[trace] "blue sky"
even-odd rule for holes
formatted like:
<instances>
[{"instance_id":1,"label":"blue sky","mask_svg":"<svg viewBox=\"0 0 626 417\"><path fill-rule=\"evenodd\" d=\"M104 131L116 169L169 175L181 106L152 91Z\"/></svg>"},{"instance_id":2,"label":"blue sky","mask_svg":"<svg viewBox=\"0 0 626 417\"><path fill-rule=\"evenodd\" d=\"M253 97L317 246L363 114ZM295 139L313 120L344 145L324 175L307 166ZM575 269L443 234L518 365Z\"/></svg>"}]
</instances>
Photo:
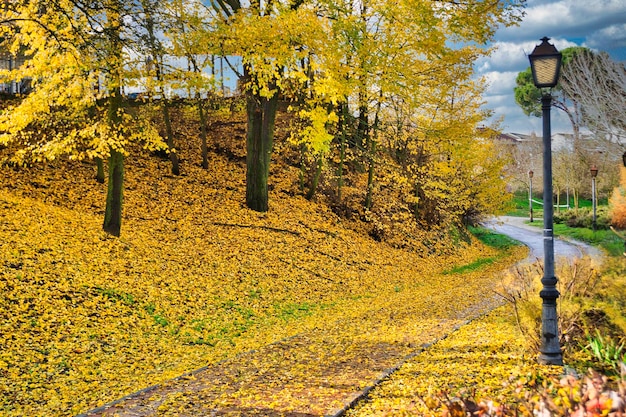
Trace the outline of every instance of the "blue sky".
<instances>
[{"instance_id":1,"label":"blue sky","mask_svg":"<svg viewBox=\"0 0 626 417\"><path fill-rule=\"evenodd\" d=\"M485 76L489 82L489 87L484 97L487 102L486 107L494 111L494 118L503 117L504 132L529 133L535 132L540 135L542 127L540 118L526 116L515 102L513 90L517 74L529 66L527 55L531 53L542 37L548 36L553 44L560 50L572 46L585 46L595 50L608 52L614 60L626 62L626 0L527 0L526 15L519 26L497 30L493 45L498 49L488 58L479 60L476 66L478 73ZM566 117L554 108L552 114L552 133L571 132L571 127Z\"/></svg>"}]
</instances>

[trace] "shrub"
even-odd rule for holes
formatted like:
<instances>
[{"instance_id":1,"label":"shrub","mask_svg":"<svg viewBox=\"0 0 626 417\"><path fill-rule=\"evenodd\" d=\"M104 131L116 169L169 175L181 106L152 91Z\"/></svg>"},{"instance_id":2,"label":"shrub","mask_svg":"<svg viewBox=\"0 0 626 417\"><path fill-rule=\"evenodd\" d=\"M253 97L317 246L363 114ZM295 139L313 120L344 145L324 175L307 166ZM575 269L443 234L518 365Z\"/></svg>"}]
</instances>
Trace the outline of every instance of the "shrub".
<instances>
[{"instance_id":1,"label":"shrub","mask_svg":"<svg viewBox=\"0 0 626 417\"><path fill-rule=\"evenodd\" d=\"M620 183L618 187L614 189L612 196L609 200L611 223L613 226L619 229L626 229L626 167L620 167Z\"/></svg>"},{"instance_id":2,"label":"shrub","mask_svg":"<svg viewBox=\"0 0 626 417\"><path fill-rule=\"evenodd\" d=\"M595 323L591 323L593 316L586 313L591 310L589 303L600 280L600 275L590 258L583 258L561 263L556 273L559 280L557 286L560 293L558 305L558 316L560 333L560 345L566 348L578 347ZM539 295L542 286L543 264L537 263L514 267L504 278L503 289L500 295L511 305L519 329L527 342L529 350L535 352L539 349L541 342L541 323L542 301Z\"/></svg>"},{"instance_id":3,"label":"shrub","mask_svg":"<svg viewBox=\"0 0 626 417\"><path fill-rule=\"evenodd\" d=\"M579 378L574 375L567 375L561 378L549 378L540 382L534 378L518 381L518 398L502 402L485 399L477 399L475 393L464 393L457 397L451 397L444 393L436 397L423 399L422 402L437 415L448 417L453 416L506 417L510 416L539 417L564 416L579 417L598 417L602 416L619 417L626 415L626 380L624 376L626 366L622 365L622 378L617 382L616 387L612 387L608 379L600 373L590 370L586 376Z\"/></svg>"},{"instance_id":4,"label":"shrub","mask_svg":"<svg viewBox=\"0 0 626 417\"><path fill-rule=\"evenodd\" d=\"M593 213L591 208L582 208L574 210L567 210L560 213L554 214L554 223L559 224L565 224L569 227L580 228L593 228ZM609 211L607 207L604 206L596 208L596 228L604 230L609 228L611 222L609 215Z\"/></svg>"}]
</instances>

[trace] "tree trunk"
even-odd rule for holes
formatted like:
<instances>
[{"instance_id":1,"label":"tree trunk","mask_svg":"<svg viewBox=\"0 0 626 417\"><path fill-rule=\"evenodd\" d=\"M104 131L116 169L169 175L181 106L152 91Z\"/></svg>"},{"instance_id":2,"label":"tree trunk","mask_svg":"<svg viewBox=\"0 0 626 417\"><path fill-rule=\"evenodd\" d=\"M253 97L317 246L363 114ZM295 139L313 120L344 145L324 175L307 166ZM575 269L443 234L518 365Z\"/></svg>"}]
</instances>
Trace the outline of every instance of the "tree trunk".
<instances>
[{"instance_id":1,"label":"tree trunk","mask_svg":"<svg viewBox=\"0 0 626 417\"><path fill-rule=\"evenodd\" d=\"M208 169L208 156L207 133L207 126L206 115L205 115L203 102L199 94L197 94L196 97L197 108L200 121L201 148L202 158L202 168Z\"/></svg>"},{"instance_id":2,"label":"tree trunk","mask_svg":"<svg viewBox=\"0 0 626 417\"><path fill-rule=\"evenodd\" d=\"M164 91L161 90L162 100L162 110L165 126L166 128L167 144L169 152L169 158L172 164L172 174L178 176L180 173L178 156L174 144L173 130L170 117L169 106L169 100L165 96Z\"/></svg>"},{"instance_id":3,"label":"tree trunk","mask_svg":"<svg viewBox=\"0 0 626 417\"><path fill-rule=\"evenodd\" d=\"M96 176L96 181L101 184L103 184L105 179L104 176L105 176L104 171L104 166L102 158L98 157L95 158L97 171Z\"/></svg>"},{"instance_id":4,"label":"tree trunk","mask_svg":"<svg viewBox=\"0 0 626 417\"><path fill-rule=\"evenodd\" d=\"M414 195L415 197L415 202L413 206L413 214L415 219L419 221L419 211L420 191L420 186L419 182L416 182L415 185Z\"/></svg>"},{"instance_id":5,"label":"tree trunk","mask_svg":"<svg viewBox=\"0 0 626 417\"><path fill-rule=\"evenodd\" d=\"M247 134L247 148L246 163L247 167L246 180L246 205L254 211L264 212L268 210L268 184L269 170L273 145L273 139L278 100L278 95L274 94L271 98L262 97L252 92L247 92L247 117L248 121Z\"/></svg>"},{"instance_id":6,"label":"tree trunk","mask_svg":"<svg viewBox=\"0 0 626 417\"><path fill-rule=\"evenodd\" d=\"M368 161L369 165L368 170L368 179L366 196L365 201L365 206L368 210L372 208L373 190L373 185L375 165L375 161L376 143L373 139L368 140L369 150L369 156Z\"/></svg>"},{"instance_id":7,"label":"tree trunk","mask_svg":"<svg viewBox=\"0 0 626 417\"><path fill-rule=\"evenodd\" d=\"M359 109L357 131L356 133L355 144L354 144L357 148L362 149L365 143L366 145L369 133L368 107L365 94L359 93Z\"/></svg>"},{"instance_id":8,"label":"tree trunk","mask_svg":"<svg viewBox=\"0 0 626 417\"><path fill-rule=\"evenodd\" d=\"M314 176L308 192L306 196L306 200L311 200L313 197L317 189L323 166L323 157L319 154L316 159L317 159L316 168Z\"/></svg>"},{"instance_id":9,"label":"tree trunk","mask_svg":"<svg viewBox=\"0 0 626 417\"><path fill-rule=\"evenodd\" d=\"M110 22L109 30L110 38L109 55L111 64L110 71L110 95L108 101L107 118L112 132L117 133L122 122L122 110L123 98L121 92L121 73L122 69L120 65L122 53L122 43L120 35L121 18L119 12L121 8L120 0L111 0L108 4L112 7L106 12ZM110 149L109 162L109 175L103 231L119 237L121 231L121 227L124 178L124 157L121 149Z\"/></svg>"},{"instance_id":10,"label":"tree trunk","mask_svg":"<svg viewBox=\"0 0 626 417\"><path fill-rule=\"evenodd\" d=\"M115 236L120 236L121 228L123 193L124 169L124 157L122 153L116 150L112 150L109 159L109 175L107 196L106 203L105 217L103 225L103 230L108 233Z\"/></svg>"},{"instance_id":11,"label":"tree trunk","mask_svg":"<svg viewBox=\"0 0 626 417\"><path fill-rule=\"evenodd\" d=\"M366 142L367 150L369 154L368 180L366 197L365 202L365 207L369 210L372 206L374 180L375 166L375 160L377 149L377 144L375 139L377 136L376 134L378 130L380 120L379 118L382 100L381 98L378 102L373 126L373 134L370 134L369 130L369 126L367 127Z\"/></svg>"},{"instance_id":12,"label":"tree trunk","mask_svg":"<svg viewBox=\"0 0 626 417\"><path fill-rule=\"evenodd\" d=\"M123 195L124 167L124 157L122 151L113 148L110 152L108 169L109 169L105 215L103 226L104 231L115 236L120 236L121 227ZM122 96L119 88L116 88L109 99L108 119L113 131L117 131L121 120L120 111L122 107Z\"/></svg>"},{"instance_id":13,"label":"tree trunk","mask_svg":"<svg viewBox=\"0 0 626 417\"><path fill-rule=\"evenodd\" d=\"M343 174L343 170L345 162L346 133L347 113L347 104L341 104L340 107L340 159L337 174L338 178L337 189L337 198L340 203L342 196L342 190L344 181Z\"/></svg>"}]
</instances>

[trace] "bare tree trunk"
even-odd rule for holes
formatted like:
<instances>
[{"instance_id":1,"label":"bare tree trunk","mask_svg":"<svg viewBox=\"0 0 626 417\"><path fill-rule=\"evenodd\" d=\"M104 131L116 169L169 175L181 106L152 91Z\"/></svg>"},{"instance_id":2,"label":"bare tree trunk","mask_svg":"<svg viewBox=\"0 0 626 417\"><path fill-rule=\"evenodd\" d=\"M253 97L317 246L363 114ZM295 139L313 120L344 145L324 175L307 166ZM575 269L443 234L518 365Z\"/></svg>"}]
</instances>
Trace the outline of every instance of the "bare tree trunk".
<instances>
[{"instance_id":1,"label":"bare tree trunk","mask_svg":"<svg viewBox=\"0 0 626 417\"><path fill-rule=\"evenodd\" d=\"M201 148L202 160L202 168L208 169L208 159L207 130L207 124L206 115L204 111L204 105L199 93L196 93L196 104L200 121Z\"/></svg>"},{"instance_id":2,"label":"bare tree trunk","mask_svg":"<svg viewBox=\"0 0 626 417\"><path fill-rule=\"evenodd\" d=\"M272 150L275 121L277 111L278 95L274 94L270 99L251 92L247 92L247 117L248 121L247 136L247 148L246 163L247 167L246 180L246 205L254 211L264 212L268 210L268 181Z\"/></svg>"},{"instance_id":3,"label":"bare tree trunk","mask_svg":"<svg viewBox=\"0 0 626 417\"><path fill-rule=\"evenodd\" d=\"M103 184L105 179L104 168L104 164L102 158L98 157L95 158L96 166L96 181L99 183Z\"/></svg>"},{"instance_id":4,"label":"bare tree trunk","mask_svg":"<svg viewBox=\"0 0 626 417\"><path fill-rule=\"evenodd\" d=\"M109 123L113 132L117 132L122 121L121 115L122 105L120 65L122 53L122 43L120 37L121 18L119 12L121 8L120 0L109 0L110 6L107 16L110 23L109 30L110 36L109 40L110 54L112 65L110 69L111 77L111 90L107 115ZM111 149L109 159L109 175L104 222L103 221L103 231L118 237L121 231L122 210L124 181L124 156L120 149Z\"/></svg>"}]
</instances>

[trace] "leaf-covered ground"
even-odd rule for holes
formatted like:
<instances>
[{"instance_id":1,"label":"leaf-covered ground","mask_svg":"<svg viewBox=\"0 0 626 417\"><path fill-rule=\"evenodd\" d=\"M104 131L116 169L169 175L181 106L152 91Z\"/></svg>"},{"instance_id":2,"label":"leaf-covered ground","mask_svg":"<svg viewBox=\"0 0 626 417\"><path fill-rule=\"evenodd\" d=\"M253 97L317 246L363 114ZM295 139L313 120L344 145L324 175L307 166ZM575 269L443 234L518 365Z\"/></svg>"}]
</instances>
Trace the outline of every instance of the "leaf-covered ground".
<instances>
[{"instance_id":1,"label":"leaf-covered ground","mask_svg":"<svg viewBox=\"0 0 626 417\"><path fill-rule=\"evenodd\" d=\"M537 365L535 357L530 357L509 309L502 307L460 329L410 360L369 394L366 400L347 412L346 417L377 416L423 416L466 415L455 408L454 400L464 397L476 401L482 401L482 415L502 415L497 412L499 404L505 404L512 408L517 404L525 403L526 395L545 378L563 375L563 368ZM520 415L533 415L533 410L526 407L526 414L520 409Z\"/></svg>"},{"instance_id":2,"label":"leaf-covered ground","mask_svg":"<svg viewBox=\"0 0 626 417\"><path fill-rule=\"evenodd\" d=\"M425 248L396 249L377 242L331 212L326 205L308 201L292 192L298 168L275 164L269 213L261 214L244 208L245 174L239 146L212 153L210 171L200 169L194 143L188 139L180 149L184 175L171 177L167 161L152 157L128 157L124 217L121 239L101 233L105 186L94 182L92 164L56 162L47 166L24 169L1 168L0 191L0 414L11 416L61 416L82 413L133 392L205 366L217 375L209 386L196 386L190 402L180 393L156 397L156 413L194 415L193 403L208 409L262 415L286 412L315 415L332 411L405 356L494 305L493 286L498 284L497 271L523 255L521 250L499 259L494 250L478 244L462 244L444 256L429 255ZM499 260L471 273L443 273L456 267L494 256ZM240 123L225 132L212 131L237 143L243 135ZM253 349L268 355L254 356Z\"/></svg>"}]
</instances>

